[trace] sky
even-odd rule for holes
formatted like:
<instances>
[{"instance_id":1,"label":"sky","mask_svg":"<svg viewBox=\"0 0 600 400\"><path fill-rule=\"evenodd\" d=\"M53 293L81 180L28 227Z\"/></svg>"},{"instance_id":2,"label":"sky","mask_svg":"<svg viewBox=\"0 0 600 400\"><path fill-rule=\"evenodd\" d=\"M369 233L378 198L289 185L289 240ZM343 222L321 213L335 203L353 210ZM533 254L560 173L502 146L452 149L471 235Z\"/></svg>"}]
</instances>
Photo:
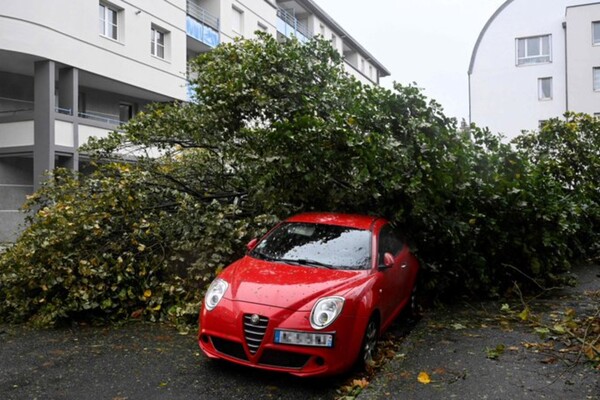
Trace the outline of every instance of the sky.
<instances>
[{"instance_id":1,"label":"sky","mask_svg":"<svg viewBox=\"0 0 600 400\"><path fill-rule=\"evenodd\" d=\"M415 83L424 90L425 95L441 104L447 116L456 117L460 123L462 118L468 121L468 69L474 45L484 25L505 0L373 0L366 2L351 2L347 0L316 0L317 4L339 24L373 56L389 70L391 75L381 80L382 87L390 87L394 81L404 84Z\"/></svg>"}]
</instances>

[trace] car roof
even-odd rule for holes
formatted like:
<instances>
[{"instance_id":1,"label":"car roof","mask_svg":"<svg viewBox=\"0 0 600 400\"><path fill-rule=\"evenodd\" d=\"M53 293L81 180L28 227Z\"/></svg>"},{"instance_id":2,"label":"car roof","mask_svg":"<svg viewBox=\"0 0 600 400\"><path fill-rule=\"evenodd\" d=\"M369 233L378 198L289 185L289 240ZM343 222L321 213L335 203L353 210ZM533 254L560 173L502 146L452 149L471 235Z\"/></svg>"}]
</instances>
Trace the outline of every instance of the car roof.
<instances>
[{"instance_id":1,"label":"car roof","mask_svg":"<svg viewBox=\"0 0 600 400\"><path fill-rule=\"evenodd\" d=\"M381 219L380 217L355 214L334 213L324 212L308 212L293 216L287 219L286 222L299 222L343 226L359 229L370 230L376 221Z\"/></svg>"}]
</instances>

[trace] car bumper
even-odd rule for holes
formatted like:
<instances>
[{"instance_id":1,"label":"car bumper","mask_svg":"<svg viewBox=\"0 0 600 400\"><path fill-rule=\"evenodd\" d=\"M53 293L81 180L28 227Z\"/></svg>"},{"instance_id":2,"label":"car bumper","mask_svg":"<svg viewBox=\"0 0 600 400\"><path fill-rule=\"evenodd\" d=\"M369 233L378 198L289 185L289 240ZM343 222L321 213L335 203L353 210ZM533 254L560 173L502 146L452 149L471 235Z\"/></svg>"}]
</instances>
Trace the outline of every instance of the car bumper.
<instances>
[{"instance_id":1,"label":"car bumper","mask_svg":"<svg viewBox=\"0 0 600 400\"><path fill-rule=\"evenodd\" d=\"M309 325L309 312L295 312L285 309L264 306L250 303L233 302L223 299L213 311L208 311L203 307L201 312L198 338L199 346L208 357L222 359L235 363L262 369L283 372L298 376L306 376L329 375L343 372L352 366L358 356L366 323L366 320L341 316L329 327L322 331L316 331ZM330 333L334 335L333 347L323 347L275 343L275 329L280 329L304 332ZM261 320L258 329L249 322L252 315L260 316Z\"/></svg>"}]
</instances>

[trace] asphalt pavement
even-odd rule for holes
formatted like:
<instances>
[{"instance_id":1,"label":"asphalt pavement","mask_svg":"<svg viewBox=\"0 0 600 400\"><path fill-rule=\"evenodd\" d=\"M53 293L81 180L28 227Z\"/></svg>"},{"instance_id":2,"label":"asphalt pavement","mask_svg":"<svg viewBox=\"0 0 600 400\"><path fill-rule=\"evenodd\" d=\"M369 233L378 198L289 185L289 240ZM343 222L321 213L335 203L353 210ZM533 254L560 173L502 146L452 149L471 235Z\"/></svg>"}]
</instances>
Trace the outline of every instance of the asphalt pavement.
<instances>
[{"instance_id":1,"label":"asphalt pavement","mask_svg":"<svg viewBox=\"0 0 600 400\"><path fill-rule=\"evenodd\" d=\"M552 326L570 318L589 321L588 317L595 317L598 324L600 301L600 266L586 265L573 269L578 281L578 286L550 292L545 296L526 301L531 310L528 321L523 321L515 313L523 309L521 301L509 304L514 311L510 318L507 312L501 311L503 302L463 303L426 312L424 317L404 339L394 359L385 366L371 383L359 396L358 400L377 399L429 400L442 399L469 399L504 400L509 399L600 400L600 370L592 368L591 363L584 363L585 356L577 351L577 341L564 336L553 337L552 332L546 332L544 326ZM588 341L599 340L598 333L589 333ZM531 323L539 316L540 322Z\"/></svg>"},{"instance_id":2,"label":"asphalt pavement","mask_svg":"<svg viewBox=\"0 0 600 400\"><path fill-rule=\"evenodd\" d=\"M22 325L0 325L0 399L107 399L111 400L154 399L297 399L310 400L339 398L338 389L353 379L352 375L323 379L303 379L236 366L227 363L210 361L200 353L193 332L182 336L171 326L139 322L120 326L100 327L78 325L63 329L35 330ZM407 328L406 321L399 319L392 329L400 344L396 354L361 393L357 399L551 399L600 400L600 372L569 353L560 353L560 347L549 348L541 346L549 340L543 340L526 324L502 321L497 318L500 304L490 302L476 305L465 303L426 312L419 322ZM578 286L537 300L532 306L532 311L551 315L558 314L572 307L580 316L598 309L600 286L600 267L588 266L575 271L581 280Z\"/></svg>"},{"instance_id":3,"label":"asphalt pavement","mask_svg":"<svg viewBox=\"0 0 600 400\"><path fill-rule=\"evenodd\" d=\"M39 399L107 399L111 400L156 399L315 399L332 399L339 384L338 378L328 380L308 381L286 375L267 373L209 360L200 353L194 334L181 335L171 326L148 323L136 323L123 326L102 328L79 326L70 329L32 330L22 326L2 326L0 337L0 400Z\"/></svg>"}]
</instances>

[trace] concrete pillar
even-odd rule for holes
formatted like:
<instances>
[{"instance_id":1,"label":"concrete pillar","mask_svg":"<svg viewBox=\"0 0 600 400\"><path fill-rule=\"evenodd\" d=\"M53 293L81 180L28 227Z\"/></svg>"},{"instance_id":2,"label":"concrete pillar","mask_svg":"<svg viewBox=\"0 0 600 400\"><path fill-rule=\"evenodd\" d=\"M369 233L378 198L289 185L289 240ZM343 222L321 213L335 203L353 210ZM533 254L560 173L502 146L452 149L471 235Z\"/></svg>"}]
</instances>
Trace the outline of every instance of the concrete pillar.
<instances>
[{"instance_id":1,"label":"concrete pillar","mask_svg":"<svg viewBox=\"0 0 600 400\"><path fill-rule=\"evenodd\" d=\"M63 166L78 172L79 162L79 154L77 150L79 146L78 139L78 124L77 119L78 115L79 95L78 69L74 68L64 68L59 70L58 107L63 110L70 110L71 114L74 118L73 127L73 139L74 147L72 157Z\"/></svg>"},{"instance_id":2,"label":"concrete pillar","mask_svg":"<svg viewBox=\"0 0 600 400\"><path fill-rule=\"evenodd\" d=\"M34 68L34 166L33 170L34 174L34 189L38 189L41 185L44 179L44 172L54 169L55 163L55 63L49 60L36 62Z\"/></svg>"}]
</instances>

